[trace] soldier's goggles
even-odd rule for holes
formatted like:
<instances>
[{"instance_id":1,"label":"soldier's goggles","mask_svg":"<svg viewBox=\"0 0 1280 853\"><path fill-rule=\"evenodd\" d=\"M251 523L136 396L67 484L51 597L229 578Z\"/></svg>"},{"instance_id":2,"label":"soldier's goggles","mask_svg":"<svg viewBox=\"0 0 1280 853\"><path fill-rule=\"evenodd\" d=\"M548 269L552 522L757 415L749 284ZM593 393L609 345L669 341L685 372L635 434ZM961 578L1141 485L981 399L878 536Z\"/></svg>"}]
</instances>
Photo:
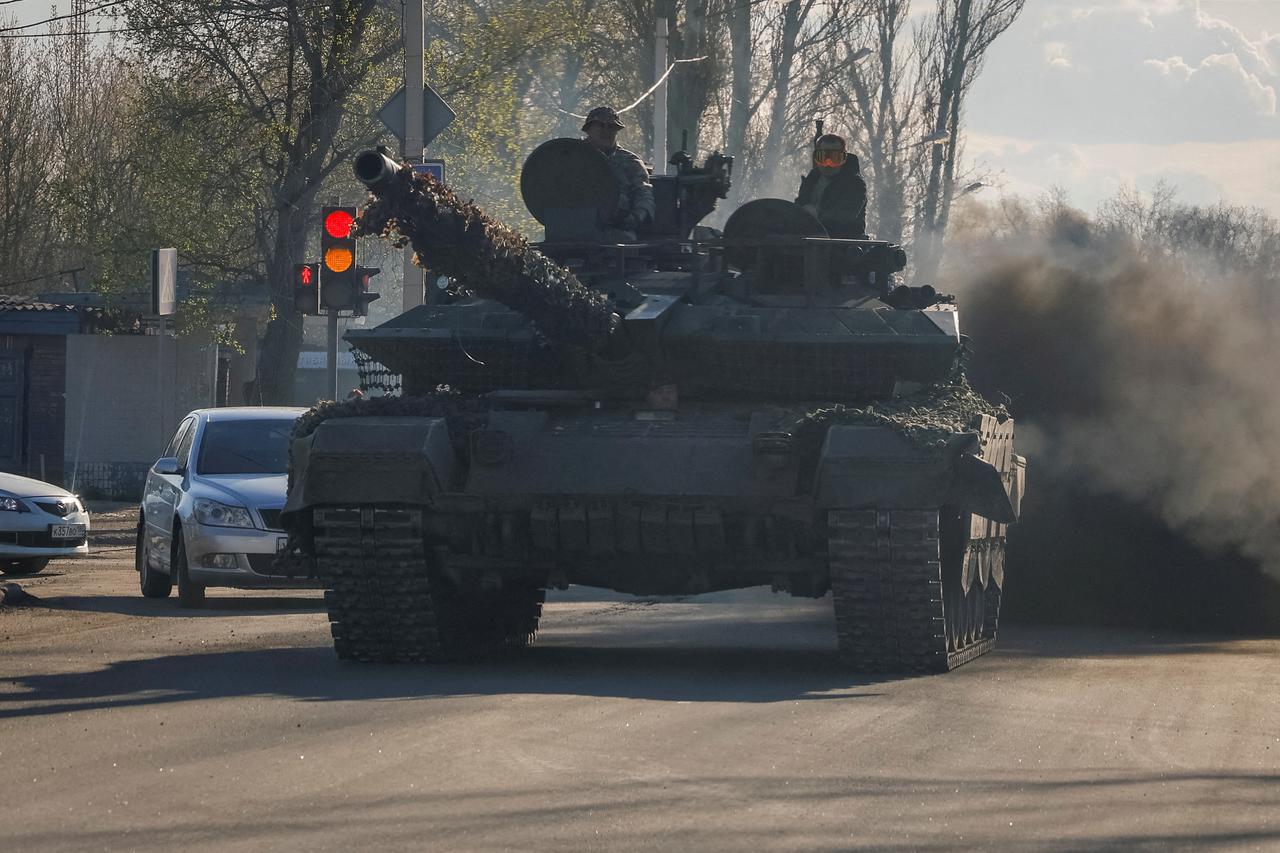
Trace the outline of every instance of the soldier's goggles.
<instances>
[{"instance_id":1,"label":"soldier's goggles","mask_svg":"<svg viewBox=\"0 0 1280 853\"><path fill-rule=\"evenodd\" d=\"M847 156L846 152L842 150L819 150L814 152L813 161L816 166L835 167L841 166L846 162Z\"/></svg>"}]
</instances>

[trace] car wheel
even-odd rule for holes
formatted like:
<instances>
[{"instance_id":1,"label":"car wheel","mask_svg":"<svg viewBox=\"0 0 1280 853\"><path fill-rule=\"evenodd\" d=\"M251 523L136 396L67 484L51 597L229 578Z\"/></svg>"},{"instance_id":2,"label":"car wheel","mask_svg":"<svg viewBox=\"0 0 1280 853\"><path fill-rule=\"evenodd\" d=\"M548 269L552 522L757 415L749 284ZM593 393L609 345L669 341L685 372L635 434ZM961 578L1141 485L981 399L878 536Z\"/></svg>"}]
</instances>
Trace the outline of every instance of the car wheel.
<instances>
[{"instance_id":1,"label":"car wheel","mask_svg":"<svg viewBox=\"0 0 1280 853\"><path fill-rule=\"evenodd\" d=\"M150 567L147 557L147 548L145 532L145 526L139 525L138 530L135 551L135 567L139 574L139 582L142 595L149 598L164 598L169 596L172 590L173 582L172 576Z\"/></svg>"},{"instance_id":2,"label":"car wheel","mask_svg":"<svg viewBox=\"0 0 1280 853\"><path fill-rule=\"evenodd\" d=\"M49 559L35 559L11 560L0 562L0 572L9 575L28 575L38 573L46 567Z\"/></svg>"},{"instance_id":3,"label":"car wheel","mask_svg":"<svg viewBox=\"0 0 1280 853\"><path fill-rule=\"evenodd\" d=\"M190 579L184 539L180 528L176 533L174 539L174 554L171 562L173 574L177 581L179 606L185 608L198 608L204 605L206 587L195 583Z\"/></svg>"}]
</instances>

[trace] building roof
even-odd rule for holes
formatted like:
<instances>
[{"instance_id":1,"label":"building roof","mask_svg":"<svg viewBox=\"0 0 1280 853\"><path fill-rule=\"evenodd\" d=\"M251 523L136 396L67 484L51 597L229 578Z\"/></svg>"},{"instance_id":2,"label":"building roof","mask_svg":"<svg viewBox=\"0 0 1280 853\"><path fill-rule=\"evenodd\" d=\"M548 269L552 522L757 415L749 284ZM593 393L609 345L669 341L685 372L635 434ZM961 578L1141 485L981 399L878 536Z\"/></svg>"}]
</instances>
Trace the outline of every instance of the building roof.
<instances>
[{"instance_id":1,"label":"building roof","mask_svg":"<svg viewBox=\"0 0 1280 853\"><path fill-rule=\"evenodd\" d=\"M74 313L78 310L76 306L67 304L41 301L38 297L6 294L0 294L0 311L46 311L51 312Z\"/></svg>"}]
</instances>

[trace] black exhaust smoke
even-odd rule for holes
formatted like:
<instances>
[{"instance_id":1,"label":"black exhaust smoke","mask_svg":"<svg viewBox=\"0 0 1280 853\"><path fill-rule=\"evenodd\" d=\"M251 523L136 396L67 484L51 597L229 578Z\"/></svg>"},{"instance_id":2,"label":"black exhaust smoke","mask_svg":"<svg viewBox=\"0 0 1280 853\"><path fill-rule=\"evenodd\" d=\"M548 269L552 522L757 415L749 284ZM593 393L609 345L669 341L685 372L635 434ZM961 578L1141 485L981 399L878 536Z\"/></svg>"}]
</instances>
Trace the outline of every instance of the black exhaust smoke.
<instances>
[{"instance_id":1,"label":"black exhaust smoke","mask_svg":"<svg viewBox=\"0 0 1280 853\"><path fill-rule=\"evenodd\" d=\"M971 234L955 243L954 268L972 271L955 279L965 331L973 340L970 376L978 390L1009 395L1009 408L1019 421L1020 451L1029 456L1034 478L1024 504L1022 524L1011 533L1010 557L1019 567L1017 586L1007 598L1011 617L1081 620L1214 630L1280 631L1280 387L1268 365L1280 346L1279 283L1266 263L1165 247L1103 232L1078 214L1058 215L1040 236Z\"/></svg>"}]
</instances>

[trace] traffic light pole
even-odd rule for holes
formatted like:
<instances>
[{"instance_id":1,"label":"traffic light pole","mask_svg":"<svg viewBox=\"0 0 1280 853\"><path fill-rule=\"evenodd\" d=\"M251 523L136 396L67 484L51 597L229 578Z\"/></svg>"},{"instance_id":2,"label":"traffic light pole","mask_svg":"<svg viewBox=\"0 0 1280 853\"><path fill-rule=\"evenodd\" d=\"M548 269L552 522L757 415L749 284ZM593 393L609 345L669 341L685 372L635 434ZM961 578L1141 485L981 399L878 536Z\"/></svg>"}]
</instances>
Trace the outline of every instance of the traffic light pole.
<instances>
[{"instance_id":1,"label":"traffic light pole","mask_svg":"<svg viewBox=\"0 0 1280 853\"><path fill-rule=\"evenodd\" d=\"M327 340L326 375L327 389L331 391L333 400L338 401L337 358L337 339L338 311L331 308L327 310Z\"/></svg>"},{"instance_id":2,"label":"traffic light pole","mask_svg":"<svg viewBox=\"0 0 1280 853\"><path fill-rule=\"evenodd\" d=\"M424 0L404 0L403 34L405 70L405 85L404 158L411 163L422 163L424 147L424 63L425 29ZM402 310L406 311L423 304L425 272L413 263L413 249L407 246L404 252L404 271L402 289Z\"/></svg>"}]
</instances>

